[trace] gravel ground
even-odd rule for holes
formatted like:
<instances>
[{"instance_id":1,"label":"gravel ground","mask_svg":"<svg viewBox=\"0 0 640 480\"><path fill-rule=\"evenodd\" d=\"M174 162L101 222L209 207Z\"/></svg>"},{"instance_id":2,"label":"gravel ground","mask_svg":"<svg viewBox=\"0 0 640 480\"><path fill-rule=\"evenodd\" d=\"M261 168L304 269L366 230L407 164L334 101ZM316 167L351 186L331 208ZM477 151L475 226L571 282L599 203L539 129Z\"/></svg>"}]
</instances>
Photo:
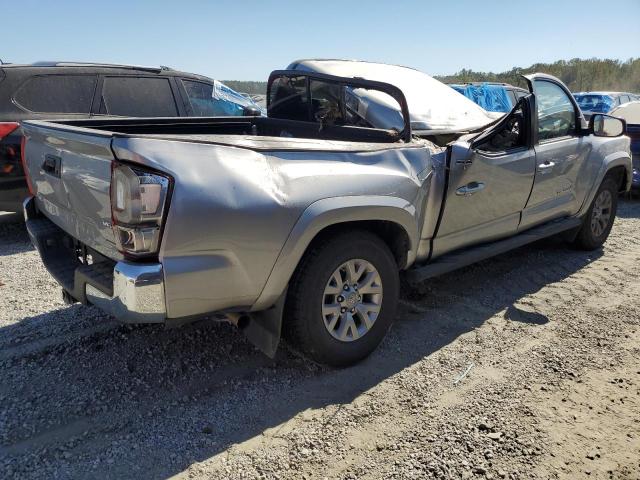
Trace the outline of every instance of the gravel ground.
<instances>
[{"instance_id":1,"label":"gravel ground","mask_svg":"<svg viewBox=\"0 0 640 480\"><path fill-rule=\"evenodd\" d=\"M59 290L44 270L17 217L0 215L0 472L2 478L281 478L511 478L585 478L640 479L640 202L622 201L611 237L601 252L580 253L550 239L428 282L404 297L396 324L376 353L359 365L341 371L315 366L282 348L274 361L262 356L228 324L201 323L170 331L156 326L126 327L93 308L63 305Z\"/></svg>"}]
</instances>

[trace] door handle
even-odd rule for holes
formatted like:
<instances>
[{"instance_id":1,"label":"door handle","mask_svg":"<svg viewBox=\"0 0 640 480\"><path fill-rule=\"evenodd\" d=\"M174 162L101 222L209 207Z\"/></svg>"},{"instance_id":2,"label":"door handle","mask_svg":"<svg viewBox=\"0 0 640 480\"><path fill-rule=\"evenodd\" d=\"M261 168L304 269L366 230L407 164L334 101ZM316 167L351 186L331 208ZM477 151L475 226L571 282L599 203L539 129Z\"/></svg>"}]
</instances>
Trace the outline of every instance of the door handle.
<instances>
[{"instance_id":1,"label":"door handle","mask_svg":"<svg viewBox=\"0 0 640 480\"><path fill-rule=\"evenodd\" d=\"M470 196L484 189L485 188L485 184L481 182L472 182L456 190L456 195L461 196Z\"/></svg>"},{"instance_id":2,"label":"door handle","mask_svg":"<svg viewBox=\"0 0 640 480\"><path fill-rule=\"evenodd\" d=\"M56 177L59 178L61 177L61 158L57 156L51 155L46 155L43 163L42 168L44 172Z\"/></svg>"},{"instance_id":3,"label":"door handle","mask_svg":"<svg viewBox=\"0 0 640 480\"><path fill-rule=\"evenodd\" d=\"M538 170L543 173L546 171L551 169L556 165L555 162L551 161L546 161L543 163L538 165Z\"/></svg>"}]
</instances>

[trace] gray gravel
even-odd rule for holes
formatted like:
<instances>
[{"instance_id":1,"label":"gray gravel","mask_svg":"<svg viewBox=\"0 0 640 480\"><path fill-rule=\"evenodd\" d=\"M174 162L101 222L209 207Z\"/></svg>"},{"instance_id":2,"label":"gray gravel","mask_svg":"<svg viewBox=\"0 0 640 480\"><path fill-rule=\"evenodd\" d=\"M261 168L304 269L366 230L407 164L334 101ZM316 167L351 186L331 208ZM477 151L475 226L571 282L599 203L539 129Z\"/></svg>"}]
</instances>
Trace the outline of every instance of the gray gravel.
<instances>
[{"instance_id":1,"label":"gray gravel","mask_svg":"<svg viewBox=\"0 0 640 480\"><path fill-rule=\"evenodd\" d=\"M428 282L404 296L396 324L377 353L355 367L337 371L313 365L282 348L275 360L266 359L229 325L203 322L172 331L155 326L125 327L93 308L63 305L58 288L44 270L18 218L0 214L0 468L2 478L257 478L595 478L640 479L640 288L640 202L623 201L613 233L602 252L578 252L550 239ZM466 376L453 384L471 366Z\"/></svg>"}]
</instances>

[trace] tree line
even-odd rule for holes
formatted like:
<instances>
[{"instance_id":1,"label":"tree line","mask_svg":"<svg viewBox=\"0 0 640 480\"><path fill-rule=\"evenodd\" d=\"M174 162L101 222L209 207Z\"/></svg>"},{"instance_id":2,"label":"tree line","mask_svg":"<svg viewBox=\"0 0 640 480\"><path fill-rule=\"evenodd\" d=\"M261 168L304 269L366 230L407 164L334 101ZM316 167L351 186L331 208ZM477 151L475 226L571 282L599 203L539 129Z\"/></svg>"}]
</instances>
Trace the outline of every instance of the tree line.
<instances>
[{"instance_id":1,"label":"tree line","mask_svg":"<svg viewBox=\"0 0 640 480\"><path fill-rule=\"evenodd\" d=\"M267 82L263 81L246 81L226 80L221 81L234 90L241 93L256 94L266 94Z\"/></svg>"},{"instance_id":2,"label":"tree line","mask_svg":"<svg viewBox=\"0 0 640 480\"><path fill-rule=\"evenodd\" d=\"M480 72L464 69L455 74L436 77L440 81L447 83L479 82L484 81L509 83L514 85L525 86L521 76L522 75L538 72L550 74L560 79L568 86L571 91L623 91L635 93L640 93L640 58L632 58L626 61L606 59L576 59L560 60L553 63L537 63L526 68L515 67L508 71L500 73Z\"/></svg>"},{"instance_id":3,"label":"tree line","mask_svg":"<svg viewBox=\"0 0 640 480\"><path fill-rule=\"evenodd\" d=\"M553 63L537 63L525 68L515 67L508 71L499 73L487 72L478 72L468 69L463 69L455 74L434 77L445 83L484 82L502 82L524 87L525 85L521 75L537 72L547 73L558 77L573 91L623 91L635 93L640 93L640 58L634 58L624 61L608 59L576 59L560 60ZM266 94L266 82L260 81L231 81L223 82L235 90L240 92L254 94Z\"/></svg>"}]
</instances>

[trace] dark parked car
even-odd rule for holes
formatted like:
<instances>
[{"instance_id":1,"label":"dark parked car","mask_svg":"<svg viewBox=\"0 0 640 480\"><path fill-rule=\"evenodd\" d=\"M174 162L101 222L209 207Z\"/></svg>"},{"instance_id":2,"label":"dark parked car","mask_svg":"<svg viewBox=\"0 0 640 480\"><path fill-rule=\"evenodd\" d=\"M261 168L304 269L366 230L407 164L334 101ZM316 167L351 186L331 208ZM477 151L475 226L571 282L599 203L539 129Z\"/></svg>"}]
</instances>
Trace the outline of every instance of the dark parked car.
<instances>
[{"instance_id":1,"label":"dark parked car","mask_svg":"<svg viewBox=\"0 0 640 480\"><path fill-rule=\"evenodd\" d=\"M102 64L42 62L30 65L0 64L0 210L21 211L24 198L29 195L21 161L21 144L22 134L19 122L30 119L76 119L108 116L163 117L193 117L260 115L260 108L254 103L220 82L198 75L178 71L165 67L146 67Z\"/></svg>"},{"instance_id":2,"label":"dark parked car","mask_svg":"<svg viewBox=\"0 0 640 480\"><path fill-rule=\"evenodd\" d=\"M632 101L636 101L640 100L640 96L631 93L619 92L578 92L573 94L587 121L595 113L602 113L606 114L611 112L614 108Z\"/></svg>"},{"instance_id":3,"label":"dark parked car","mask_svg":"<svg viewBox=\"0 0 640 480\"><path fill-rule=\"evenodd\" d=\"M473 101L488 111L505 113L510 112L518 100L529 93L527 90L504 83L482 82L472 82L474 83L450 84L449 86Z\"/></svg>"}]
</instances>

